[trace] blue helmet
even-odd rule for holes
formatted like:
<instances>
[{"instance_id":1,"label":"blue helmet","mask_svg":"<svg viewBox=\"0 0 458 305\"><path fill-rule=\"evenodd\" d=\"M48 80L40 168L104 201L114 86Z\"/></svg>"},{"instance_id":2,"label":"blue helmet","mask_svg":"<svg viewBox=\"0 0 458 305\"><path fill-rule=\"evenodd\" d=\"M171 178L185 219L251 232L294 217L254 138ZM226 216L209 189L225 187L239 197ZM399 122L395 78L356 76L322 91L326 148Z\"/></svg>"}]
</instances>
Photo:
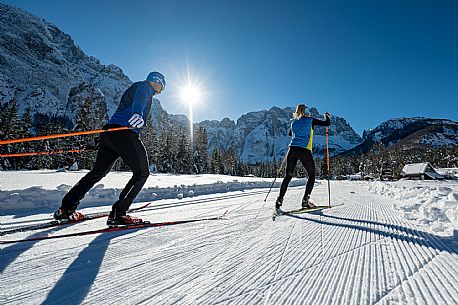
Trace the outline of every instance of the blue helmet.
<instances>
[{"instance_id":1,"label":"blue helmet","mask_svg":"<svg viewBox=\"0 0 458 305\"><path fill-rule=\"evenodd\" d=\"M150 73L149 73L146 79L148 81L156 83L161 85L164 91L166 84L165 77L159 72L152 72Z\"/></svg>"}]
</instances>

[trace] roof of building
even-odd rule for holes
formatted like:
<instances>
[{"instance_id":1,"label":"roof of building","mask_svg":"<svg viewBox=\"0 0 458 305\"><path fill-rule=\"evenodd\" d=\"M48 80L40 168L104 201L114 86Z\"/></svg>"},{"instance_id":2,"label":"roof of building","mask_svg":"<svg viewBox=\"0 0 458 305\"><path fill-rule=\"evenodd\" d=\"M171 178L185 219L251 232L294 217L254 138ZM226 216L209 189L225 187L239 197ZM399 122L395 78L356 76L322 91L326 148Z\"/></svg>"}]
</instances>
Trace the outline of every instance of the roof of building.
<instances>
[{"instance_id":1,"label":"roof of building","mask_svg":"<svg viewBox=\"0 0 458 305\"><path fill-rule=\"evenodd\" d=\"M433 179L440 179L444 178L444 177L435 171L435 170L429 162L424 162L426 163L422 163L406 164L404 167L401 172L401 176L412 176L419 175L423 174L428 176Z\"/></svg>"}]
</instances>

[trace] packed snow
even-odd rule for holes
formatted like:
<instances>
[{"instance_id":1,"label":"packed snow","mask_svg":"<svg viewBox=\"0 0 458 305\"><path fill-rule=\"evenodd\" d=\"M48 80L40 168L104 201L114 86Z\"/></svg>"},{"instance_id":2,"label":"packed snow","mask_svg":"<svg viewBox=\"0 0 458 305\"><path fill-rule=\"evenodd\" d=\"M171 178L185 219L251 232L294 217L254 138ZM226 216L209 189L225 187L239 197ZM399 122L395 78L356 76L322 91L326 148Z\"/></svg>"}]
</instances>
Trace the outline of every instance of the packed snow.
<instances>
[{"instance_id":1,"label":"packed snow","mask_svg":"<svg viewBox=\"0 0 458 305\"><path fill-rule=\"evenodd\" d=\"M59 207L60 201L67 191L81 179L89 171L71 171L38 170L34 171L0 171L0 215L9 214L16 212L20 214L32 212L37 209L44 208L48 213ZM223 193L233 191L242 191L257 188L269 188L274 180L269 178L247 177L235 177L224 175L215 175L209 174L195 175L151 174L135 202L177 198L182 198L208 194ZM132 173L128 172L118 172L112 171L91 189L82 201L81 206L100 206L111 204L118 199L120 193L131 177ZM305 180L296 178L291 181L291 186L305 185ZM282 180L277 179L274 186L278 187Z\"/></svg>"},{"instance_id":2,"label":"packed snow","mask_svg":"<svg viewBox=\"0 0 458 305\"><path fill-rule=\"evenodd\" d=\"M458 183L453 181L399 181L395 182L331 181L331 208L317 212L278 217L272 222L273 205L279 189L275 187L265 203L268 188L273 180L248 177L152 175L144 189L169 189L170 199L156 195L151 205L132 214L152 222L174 221L225 215L224 219L72 237L0 245L0 304L458 304L458 242L453 239L453 232L448 226L456 215ZM56 199L66 191L61 185L72 186L84 173L45 171L0 172L2 198L29 195L27 209L21 200L11 201L7 210L2 207L0 238L2 242L47 235L54 236L104 228L106 219L99 219L35 231L2 234L11 229L49 221L51 208L37 203L47 196L45 192L55 192ZM93 190L94 194L103 194L100 190L119 190L128 180L130 173L110 173L102 182L105 186ZM101 196L99 205L95 195L80 204L83 212L109 211L114 195ZM289 187L282 209L291 210L299 208L304 186ZM328 204L327 180L316 182L312 197L317 204ZM233 183L245 185L268 183L268 187L237 189ZM132 206L137 207L150 200L143 198ZM205 186L205 194L199 195L199 185ZM220 184L227 185L227 191L221 194Z\"/></svg>"}]
</instances>

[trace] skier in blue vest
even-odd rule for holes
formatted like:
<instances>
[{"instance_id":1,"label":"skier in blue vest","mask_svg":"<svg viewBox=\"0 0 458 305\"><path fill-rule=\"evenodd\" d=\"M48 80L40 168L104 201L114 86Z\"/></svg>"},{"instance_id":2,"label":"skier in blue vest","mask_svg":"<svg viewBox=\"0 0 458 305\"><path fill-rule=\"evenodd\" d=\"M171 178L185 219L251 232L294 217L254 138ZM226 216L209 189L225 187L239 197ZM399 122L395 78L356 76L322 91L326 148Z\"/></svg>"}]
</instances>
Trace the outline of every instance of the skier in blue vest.
<instances>
[{"instance_id":1,"label":"skier in blue vest","mask_svg":"<svg viewBox=\"0 0 458 305\"><path fill-rule=\"evenodd\" d=\"M84 215L76 210L80 201L90 189L108 173L117 159L121 158L133 172L133 176L120 194L119 199L113 205L106 224L112 226L136 224L142 223L142 219L132 217L126 214L131 204L142 188L149 176L148 161L146 151L139 137L140 132L149 114L154 96L161 93L165 88L166 83L163 75L158 72L150 72L145 81L136 82L129 87L124 93L117 109L109 121L105 124L104 129L127 126L133 128L124 130L102 133L100 137L100 144L95 163L91 171L87 174L63 197L61 206L54 214L55 220L83 220Z\"/></svg>"},{"instance_id":2,"label":"skier in blue vest","mask_svg":"<svg viewBox=\"0 0 458 305\"><path fill-rule=\"evenodd\" d=\"M293 119L289 133L292 138L289 147L286 159L286 175L282 182L279 195L276 201L276 210L278 211L281 207L288 185L292 178L294 170L298 161L300 161L306 169L308 176L305 193L302 200L302 208L312 208L316 206L310 201L310 195L313 189L315 178L315 166L312 154L312 145L315 126L330 126L330 114L326 112L324 115L325 121L311 117L311 113L310 108L303 104L299 104L293 114Z\"/></svg>"}]
</instances>

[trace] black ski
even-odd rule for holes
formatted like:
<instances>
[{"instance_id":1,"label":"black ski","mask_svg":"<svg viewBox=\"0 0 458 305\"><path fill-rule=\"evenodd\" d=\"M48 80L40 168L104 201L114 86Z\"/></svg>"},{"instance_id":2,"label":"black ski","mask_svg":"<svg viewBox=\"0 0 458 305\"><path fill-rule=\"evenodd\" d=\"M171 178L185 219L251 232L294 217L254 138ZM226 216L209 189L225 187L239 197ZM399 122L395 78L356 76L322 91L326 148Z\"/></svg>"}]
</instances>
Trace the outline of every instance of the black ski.
<instances>
[{"instance_id":1,"label":"black ski","mask_svg":"<svg viewBox=\"0 0 458 305\"><path fill-rule=\"evenodd\" d=\"M3 231L0 231L0 236L2 236L16 233L21 232L31 231L49 228L55 227L57 226L73 224L83 222L89 220L101 218L108 217L109 213L105 212L100 212L98 213L93 213L85 214L83 219L79 220L59 220L61 221L54 220L34 225L24 226L17 228L12 229ZM142 206L135 208L130 209L128 212L134 212L145 208L149 206L152 202L148 202L148 203Z\"/></svg>"},{"instance_id":2,"label":"black ski","mask_svg":"<svg viewBox=\"0 0 458 305\"><path fill-rule=\"evenodd\" d=\"M198 218L181 220L161 222L157 222L153 223L146 221L140 224L109 227L101 229L85 231L66 234L56 235L47 235L27 238L18 240L0 241L0 244L7 244L24 242L45 240L62 238L88 235L113 232L125 230L140 229L144 228L157 227L176 225L189 223L206 221L219 220L223 219L227 212L220 216L209 217L205 218Z\"/></svg>"}]
</instances>

